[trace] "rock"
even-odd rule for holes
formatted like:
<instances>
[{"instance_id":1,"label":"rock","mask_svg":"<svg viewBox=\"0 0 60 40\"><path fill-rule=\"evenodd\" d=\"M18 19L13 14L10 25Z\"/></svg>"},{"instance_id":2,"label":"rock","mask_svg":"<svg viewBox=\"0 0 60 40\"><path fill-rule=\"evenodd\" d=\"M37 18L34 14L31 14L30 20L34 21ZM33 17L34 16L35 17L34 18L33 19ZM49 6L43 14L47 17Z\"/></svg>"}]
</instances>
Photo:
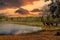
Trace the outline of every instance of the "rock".
<instances>
[{"instance_id":1,"label":"rock","mask_svg":"<svg viewBox=\"0 0 60 40\"><path fill-rule=\"evenodd\" d=\"M60 36L60 32L58 32L54 35L59 36Z\"/></svg>"}]
</instances>

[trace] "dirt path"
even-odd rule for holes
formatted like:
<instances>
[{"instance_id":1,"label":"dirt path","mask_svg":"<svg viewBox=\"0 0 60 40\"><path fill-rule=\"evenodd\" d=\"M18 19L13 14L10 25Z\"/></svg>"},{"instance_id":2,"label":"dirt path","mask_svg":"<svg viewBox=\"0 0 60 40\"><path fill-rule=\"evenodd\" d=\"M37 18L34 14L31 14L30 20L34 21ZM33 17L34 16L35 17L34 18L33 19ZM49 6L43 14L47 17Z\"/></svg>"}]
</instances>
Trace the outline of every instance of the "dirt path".
<instances>
[{"instance_id":1,"label":"dirt path","mask_svg":"<svg viewBox=\"0 0 60 40\"><path fill-rule=\"evenodd\" d=\"M55 36L55 35L57 31L45 31L43 32L39 32L30 34L26 34L14 35L6 35L2 36L1 34L0 39L1 40L60 40L60 36Z\"/></svg>"}]
</instances>

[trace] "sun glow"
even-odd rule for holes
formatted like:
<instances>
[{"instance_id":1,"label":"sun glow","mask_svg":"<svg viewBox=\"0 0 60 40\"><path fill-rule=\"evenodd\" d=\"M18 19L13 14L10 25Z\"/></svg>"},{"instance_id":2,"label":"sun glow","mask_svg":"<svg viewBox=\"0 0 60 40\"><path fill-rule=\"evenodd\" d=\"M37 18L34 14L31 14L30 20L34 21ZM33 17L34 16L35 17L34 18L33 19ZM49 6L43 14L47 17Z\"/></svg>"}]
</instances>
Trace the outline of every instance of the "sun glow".
<instances>
[{"instance_id":1,"label":"sun glow","mask_svg":"<svg viewBox=\"0 0 60 40\"><path fill-rule=\"evenodd\" d=\"M26 2L30 4L23 5L25 6L21 6L19 7L27 10L28 10L30 14L29 15L33 14L32 15L36 14L34 15L39 15L39 12L30 12L34 9L39 9L40 11L43 7L44 6L50 4L52 2L50 0L46 2L44 0L41 0L37 1L32 2L32 4L31 4L28 2ZM4 13L8 15L18 16L21 15L14 12L20 8L8 8L6 9L0 10L0 13Z\"/></svg>"},{"instance_id":2,"label":"sun glow","mask_svg":"<svg viewBox=\"0 0 60 40\"><path fill-rule=\"evenodd\" d=\"M0 13L12 14L15 14L15 11L19 8L13 9L15 8L6 8L8 9L0 10Z\"/></svg>"},{"instance_id":3,"label":"sun glow","mask_svg":"<svg viewBox=\"0 0 60 40\"><path fill-rule=\"evenodd\" d=\"M51 0L50 0L46 2L44 0L40 0L38 1L34 1L33 4L30 4L22 6L21 8L25 9L29 11L30 13L30 14L34 14L39 15L39 12L31 12L30 11L34 10L32 9L37 9L41 10L44 6L50 4L51 2Z\"/></svg>"},{"instance_id":4,"label":"sun glow","mask_svg":"<svg viewBox=\"0 0 60 40\"><path fill-rule=\"evenodd\" d=\"M34 9L42 9L42 7L52 2L50 1L45 2L44 0L40 0L38 1L34 1L33 4L30 4L20 7L25 9L29 11L30 11Z\"/></svg>"}]
</instances>

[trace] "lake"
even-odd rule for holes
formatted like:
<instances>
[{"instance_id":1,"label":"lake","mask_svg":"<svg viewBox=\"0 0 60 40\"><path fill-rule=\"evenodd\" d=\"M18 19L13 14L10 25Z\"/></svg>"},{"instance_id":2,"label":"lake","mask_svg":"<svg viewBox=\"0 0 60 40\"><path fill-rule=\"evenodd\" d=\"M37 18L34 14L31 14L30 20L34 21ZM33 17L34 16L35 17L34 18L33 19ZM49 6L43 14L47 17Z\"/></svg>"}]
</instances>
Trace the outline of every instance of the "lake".
<instances>
[{"instance_id":1,"label":"lake","mask_svg":"<svg viewBox=\"0 0 60 40\"><path fill-rule=\"evenodd\" d=\"M20 34L31 33L39 31L43 30L42 29L41 27L36 27L23 25L13 24L0 24L0 34Z\"/></svg>"}]
</instances>

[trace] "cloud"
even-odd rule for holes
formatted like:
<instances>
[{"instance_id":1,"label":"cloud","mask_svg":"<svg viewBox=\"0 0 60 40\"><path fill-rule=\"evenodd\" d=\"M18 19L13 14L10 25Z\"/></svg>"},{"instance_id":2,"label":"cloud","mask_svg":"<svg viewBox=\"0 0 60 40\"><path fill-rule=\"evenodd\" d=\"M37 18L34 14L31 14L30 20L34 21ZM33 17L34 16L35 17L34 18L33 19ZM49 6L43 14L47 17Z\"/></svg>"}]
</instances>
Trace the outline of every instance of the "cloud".
<instances>
[{"instance_id":1,"label":"cloud","mask_svg":"<svg viewBox=\"0 0 60 40\"><path fill-rule=\"evenodd\" d=\"M38 9L34 9L30 12L40 12L40 10Z\"/></svg>"},{"instance_id":2,"label":"cloud","mask_svg":"<svg viewBox=\"0 0 60 40\"><path fill-rule=\"evenodd\" d=\"M23 2L29 2L38 1L40 0L23 0Z\"/></svg>"},{"instance_id":3,"label":"cloud","mask_svg":"<svg viewBox=\"0 0 60 40\"><path fill-rule=\"evenodd\" d=\"M24 14L30 14L28 13L30 12L25 9L21 8L17 10L16 9L15 13Z\"/></svg>"},{"instance_id":4,"label":"cloud","mask_svg":"<svg viewBox=\"0 0 60 40\"><path fill-rule=\"evenodd\" d=\"M22 0L0 0L0 8L12 7L18 7L22 5Z\"/></svg>"},{"instance_id":5,"label":"cloud","mask_svg":"<svg viewBox=\"0 0 60 40\"><path fill-rule=\"evenodd\" d=\"M0 9L8 8L8 7L12 8L19 7L25 4L25 6L27 2L32 2L37 0L0 0Z\"/></svg>"}]
</instances>

